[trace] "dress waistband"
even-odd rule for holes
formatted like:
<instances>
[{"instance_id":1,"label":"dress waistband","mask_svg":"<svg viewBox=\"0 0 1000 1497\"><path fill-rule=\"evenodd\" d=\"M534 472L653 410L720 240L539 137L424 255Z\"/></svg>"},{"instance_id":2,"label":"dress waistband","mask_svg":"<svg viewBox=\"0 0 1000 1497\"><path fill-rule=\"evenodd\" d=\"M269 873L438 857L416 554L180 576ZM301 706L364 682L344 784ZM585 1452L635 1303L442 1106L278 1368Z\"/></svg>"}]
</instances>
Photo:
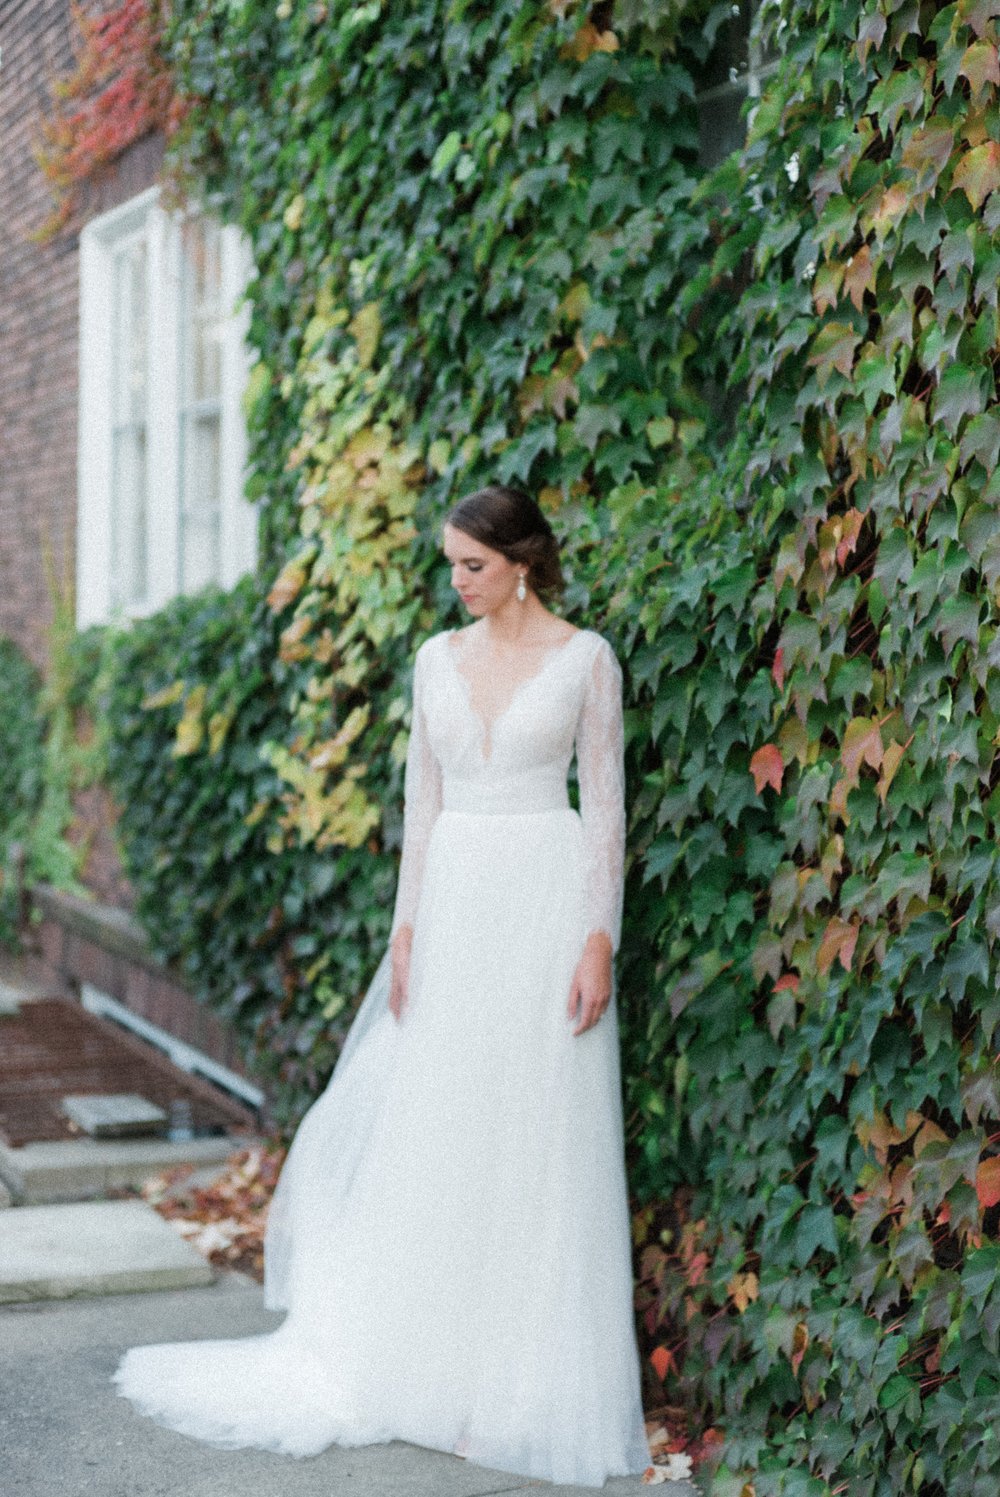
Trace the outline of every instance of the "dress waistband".
<instances>
[{"instance_id":1,"label":"dress waistband","mask_svg":"<svg viewBox=\"0 0 1000 1497\"><path fill-rule=\"evenodd\" d=\"M442 789L442 810L478 814L509 814L540 813L571 808L565 781L561 774L558 783L553 777L531 775L493 781L445 777Z\"/></svg>"}]
</instances>

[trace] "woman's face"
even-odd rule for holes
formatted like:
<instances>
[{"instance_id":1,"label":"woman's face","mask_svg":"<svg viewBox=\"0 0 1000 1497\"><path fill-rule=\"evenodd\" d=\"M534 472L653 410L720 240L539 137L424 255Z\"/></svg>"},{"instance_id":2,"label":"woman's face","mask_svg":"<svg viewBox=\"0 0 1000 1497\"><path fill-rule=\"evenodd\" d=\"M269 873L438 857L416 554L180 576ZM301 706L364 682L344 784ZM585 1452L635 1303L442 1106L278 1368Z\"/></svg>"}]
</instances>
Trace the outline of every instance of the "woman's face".
<instances>
[{"instance_id":1,"label":"woman's face","mask_svg":"<svg viewBox=\"0 0 1000 1497\"><path fill-rule=\"evenodd\" d=\"M476 616L491 613L514 597L522 567L511 562L500 552L474 539L447 522L443 530L443 552L451 567L451 582L469 612Z\"/></svg>"}]
</instances>

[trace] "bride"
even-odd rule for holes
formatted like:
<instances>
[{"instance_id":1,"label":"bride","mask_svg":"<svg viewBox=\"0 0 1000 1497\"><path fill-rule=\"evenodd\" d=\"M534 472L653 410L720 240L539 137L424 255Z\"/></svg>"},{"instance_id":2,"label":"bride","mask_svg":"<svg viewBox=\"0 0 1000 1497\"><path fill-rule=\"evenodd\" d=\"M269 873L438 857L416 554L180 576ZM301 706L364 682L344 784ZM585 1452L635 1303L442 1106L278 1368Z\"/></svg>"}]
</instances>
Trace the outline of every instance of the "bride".
<instances>
[{"instance_id":1,"label":"bride","mask_svg":"<svg viewBox=\"0 0 1000 1497\"><path fill-rule=\"evenodd\" d=\"M605 638L559 619L542 602L562 588L556 540L536 502L515 490L493 485L460 500L443 527L453 585L474 621L429 637L415 655L411 730L405 771L404 840L390 942L352 1026L331 1081L300 1123L272 1202L265 1243L265 1304L288 1312L278 1330L249 1338L142 1346L126 1352L113 1380L141 1412L189 1436L229 1448L254 1446L306 1457L327 1447L401 1439L465 1456L483 1466L560 1483L600 1486L608 1476L640 1472L648 1463L634 1326L613 960L620 932L624 838L621 670ZM570 808L565 778L575 746L580 812Z\"/></svg>"}]
</instances>

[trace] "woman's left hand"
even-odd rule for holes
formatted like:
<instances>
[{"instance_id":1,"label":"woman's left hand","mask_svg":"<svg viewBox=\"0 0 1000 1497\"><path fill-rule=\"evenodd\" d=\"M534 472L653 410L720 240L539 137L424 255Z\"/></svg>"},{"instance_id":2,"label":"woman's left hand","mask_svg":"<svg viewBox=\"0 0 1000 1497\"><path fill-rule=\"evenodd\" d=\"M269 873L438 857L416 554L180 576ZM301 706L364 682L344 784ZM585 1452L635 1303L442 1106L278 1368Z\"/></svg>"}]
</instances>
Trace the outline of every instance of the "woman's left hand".
<instances>
[{"instance_id":1,"label":"woman's left hand","mask_svg":"<svg viewBox=\"0 0 1000 1497\"><path fill-rule=\"evenodd\" d=\"M573 1035L579 1035L597 1023L609 1005L612 989L612 946L609 938L604 932L594 932L589 936L572 980L568 1006L570 1020L580 1018Z\"/></svg>"}]
</instances>

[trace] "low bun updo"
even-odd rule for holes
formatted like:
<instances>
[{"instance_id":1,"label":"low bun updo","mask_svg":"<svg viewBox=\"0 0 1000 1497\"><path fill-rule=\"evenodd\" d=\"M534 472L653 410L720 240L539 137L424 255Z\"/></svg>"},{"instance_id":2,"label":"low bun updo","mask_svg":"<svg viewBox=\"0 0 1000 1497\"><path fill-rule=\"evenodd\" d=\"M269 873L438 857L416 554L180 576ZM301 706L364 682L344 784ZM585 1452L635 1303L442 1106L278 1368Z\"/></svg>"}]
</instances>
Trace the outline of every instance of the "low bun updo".
<instances>
[{"instance_id":1,"label":"low bun updo","mask_svg":"<svg viewBox=\"0 0 1000 1497\"><path fill-rule=\"evenodd\" d=\"M482 544L502 553L509 562L526 566L528 582L539 597L544 599L560 595L565 587L560 564L558 543L549 522L535 500L519 489L494 484L473 492L459 501L448 514L445 522Z\"/></svg>"}]
</instances>

